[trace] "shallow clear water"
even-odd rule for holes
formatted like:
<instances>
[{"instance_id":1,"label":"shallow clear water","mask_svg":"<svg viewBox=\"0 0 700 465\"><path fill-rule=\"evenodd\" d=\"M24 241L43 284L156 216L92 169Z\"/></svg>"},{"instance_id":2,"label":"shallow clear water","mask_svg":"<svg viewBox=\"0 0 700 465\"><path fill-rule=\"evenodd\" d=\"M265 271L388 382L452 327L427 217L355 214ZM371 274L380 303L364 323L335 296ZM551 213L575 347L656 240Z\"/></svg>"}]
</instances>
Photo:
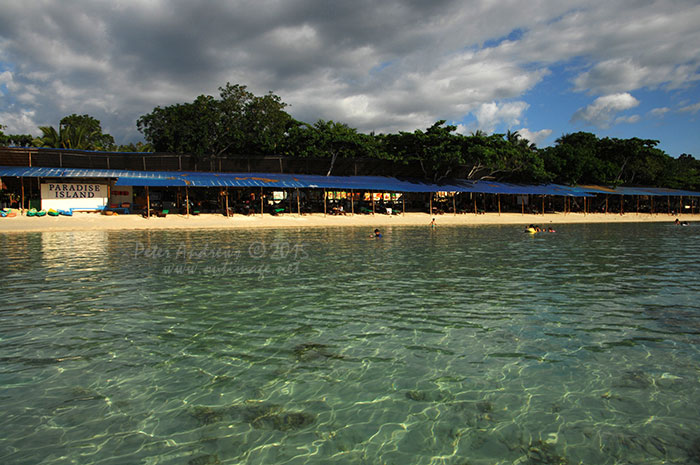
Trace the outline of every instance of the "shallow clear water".
<instances>
[{"instance_id":1,"label":"shallow clear water","mask_svg":"<svg viewBox=\"0 0 700 465\"><path fill-rule=\"evenodd\" d=\"M240 231L102 232L0 234L0 275L4 289L0 311L0 464L232 464L239 463L534 464L699 463L700 449L700 226L628 225L562 225L556 234L525 235L518 226L492 227L389 228L382 239L369 239L367 229L333 229Z\"/></svg>"}]
</instances>

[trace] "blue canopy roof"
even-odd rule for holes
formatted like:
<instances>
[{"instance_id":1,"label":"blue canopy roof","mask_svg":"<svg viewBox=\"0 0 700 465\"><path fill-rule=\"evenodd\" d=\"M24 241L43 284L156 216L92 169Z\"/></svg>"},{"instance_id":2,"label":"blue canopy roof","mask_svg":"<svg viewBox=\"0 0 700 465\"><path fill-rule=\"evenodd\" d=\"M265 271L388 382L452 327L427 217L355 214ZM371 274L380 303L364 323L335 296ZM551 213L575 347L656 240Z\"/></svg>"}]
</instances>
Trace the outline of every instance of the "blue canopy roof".
<instances>
[{"instance_id":1,"label":"blue canopy roof","mask_svg":"<svg viewBox=\"0 0 700 465\"><path fill-rule=\"evenodd\" d=\"M686 191L661 188L644 188L618 187L614 189L601 186L583 186L571 187L553 184L535 185L524 185L487 181L478 181L459 179L436 184L424 182L419 180L378 176L332 176L262 173L186 172L162 171L142 171L72 168L28 167L0 167L0 176L55 178L97 178L116 179L116 186L145 186L236 187L259 187L277 189L312 188L318 189L399 192L448 192L529 195L542 195L588 197L603 193L618 195L685 196L700 196L698 192Z\"/></svg>"}]
</instances>

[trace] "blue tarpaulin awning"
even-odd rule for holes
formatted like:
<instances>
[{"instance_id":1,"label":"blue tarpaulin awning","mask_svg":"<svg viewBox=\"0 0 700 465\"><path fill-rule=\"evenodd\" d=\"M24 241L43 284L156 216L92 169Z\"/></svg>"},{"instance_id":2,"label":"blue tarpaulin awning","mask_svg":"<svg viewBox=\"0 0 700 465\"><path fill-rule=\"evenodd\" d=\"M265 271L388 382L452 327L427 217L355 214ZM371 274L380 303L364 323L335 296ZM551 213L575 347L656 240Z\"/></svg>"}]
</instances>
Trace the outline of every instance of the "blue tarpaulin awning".
<instances>
[{"instance_id":1,"label":"blue tarpaulin awning","mask_svg":"<svg viewBox=\"0 0 700 465\"><path fill-rule=\"evenodd\" d=\"M659 196L700 196L700 192L687 191L662 188L645 188L625 187L609 188L602 186L582 186L572 187L554 184L532 185L525 185L488 181L479 181L460 179L447 181L443 183L431 183L418 180L380 176L332 176L265 173L176 172L170 171L142 171L72 168L28 167L0 167L0 176L14 177L69 178L93 178L116 179L116 186L203 187L261 187L281 190L299 188L394 192L407 192L424 193L445 191L447 192L528 195L539 195L589 197L599 194Z\"/></svg>"}]
</instances>

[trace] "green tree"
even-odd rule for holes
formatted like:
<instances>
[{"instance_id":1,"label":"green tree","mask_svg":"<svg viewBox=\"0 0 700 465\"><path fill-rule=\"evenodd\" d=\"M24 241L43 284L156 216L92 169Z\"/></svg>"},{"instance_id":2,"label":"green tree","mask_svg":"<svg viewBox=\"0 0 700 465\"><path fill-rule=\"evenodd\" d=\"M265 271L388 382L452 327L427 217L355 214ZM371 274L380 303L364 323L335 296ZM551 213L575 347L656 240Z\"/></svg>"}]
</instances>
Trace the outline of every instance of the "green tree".
<instances>
[{"instance_id":1,"label":"green tree","mask_svg":"<svg viewBox=\"0 0 700 465\"><path fill-rule=\"evenodd\" d=\"M10 145L20 147L31 147L34 139L33 135L27 134L8 134L6 137L7 141L7 145Z\"/></svg>"},{"instance_id":2,"label":"green tree","mask_svg":"<svg viewBox=\"0 0 700 465\"><path fill-rule=\"evenodd\" d=\"M108 134L103 134L100 122L94 118L88 115L80 115L72 114L61 119L58 131L52 126L39 126L42 133L41 137L34 139L33 144L39 147L46 147L85 150L110 150L114 148L114 140L112 136Z\"/></svg>"},{"instance_id":3,"label":"green tree","mask_svg":"<svg viewBox=\"0 0 700 465\"><path fill-rule=\"evenodd\" d=\"M292 120L284 110L286 106L279 97L271 93L259 98L247 90L246 86L228 84L220 89L220 98L216 100L213 96L200 95L194 102L155 108L151 113L141 116L137 122L137 127L156 151L180 153L188 153L200 157L245 153L263 154L278 151L284 141L285 133Z\"/></svg>"},{"instance_id":4,"label":"green tree","mask_svg":"<svg viewBox=\"0 0 700 465\"><path fill-rule=\"evenodd\" d=\"M454 133L457 128L452 125L446 125L446 120L440 120L424 131L404 132L383 136L383 151L389 155L392 159L406 163L415 162L420 166L424 178L438 182L454 175L464 163L462 144L463 136Z\"/></svg>"},{"instance_id":5,"label":"green tree","mask_svg":"<svg viewBox=\"0 0 700 465\"><path fill-rule=\"evenodd\" d=\"M61 132L65 132L67 140L71 141L71 137L75 139L75 143L70 142L68 143L74 146L66 148L81 148L77 146L82 146L89 150L111 150L116 145L112 135L103 133L100 121L87 114L82 115L72 114L61 119L59 126Z\"/></svg>"},{"instance_id":6,"label":"green tree","mask_svg":"<svg viewBox=\"0 0 700 465\"><path fill-rule=\"evenodd\" d=\"M663 180L667 186L671 188L695 191L700 191L700 161L689 154L684 153L676 159L672 159L668 165Z\"/></svg>"},{"instance_id":7,"label":"green tree","mask_svg":"<svg viewBox=\"0 0 700 465\"><path fill-rule=\"evenodd\" d=\"M605 170L597 156L599 138L592 133L578 132L571 134L566 134L556 140L555 145L542 151L545 169L549 172L554 174L555 182L572 185L604 182L605 178L610 177L603 174Z\"/></svg>"},{"instance_id":8,"label":"green tree","mask_svg":"<svg viewBox=\"0 0 700 465\"><path fill-rule=\"evenodd\" d=\"M656 147L660 141L647 139L640 139L635 137L630 139L612 139L606 138L599 141L597 153L599 158L608 168L604 182L611 185L628 184L653 185L659 181L671 160L669 156Z\"/></svg>"},{"instance_id":9,"label":"green tree","mask_svg":"<svg viewBox=\"0 0 700 465\"><path fill-rule=\"evenodd\" d=\"M118 152L131 152L140 153L149 152L153 152L152 145L141 142L133 143L134 142L124 145L119 145L115 150Z\"/></svg>"},{"instance_id":10,"label":"green tree","mask_svg":"<svg viewBox=\"0 0 700 465\"><path fill-rule=\"evenodd\" d=\"M528 182L538 182L549 181L552 176L545 168L543 159L536 147L518 133L509 131L505 134L497 134L487 135L482 131L477 131L464 139L463 148L465 163L470 167L466 177L470 179L489 179Z\"/></svg>"},{"instance_id":11,"label":"green tree","mask_svg":"<svg viewBox=\"0 0 700 465\"><path fill-rule=\"evenodd\" d=\"M3 131L6 127L0 124L0 146L10 146L27 147L32 146L33 136L26 134L4 134Z\"/></svg>"},{"instance_id":12,"label":"green tree","mask_svg":"<svg viewBox=\"0 0 700 465\"><path fill-rule=\"evenodd\" d=\"M321 158L330 158L327 175L331 175L336 161L339 157L349 158L354 157L373 156L376 150L373 136L358 133L356 129L350 128L347 124L330 121L319 120L313 125L297 122L289 127L284 154L291 156Z\"/></svg>"},{"instance_id":13,"label":"green tree","mask_svg":"<svg viewBox=\"0 0 700 465\"><path fill-rule=\"evenodd\" d=\"M293 123L293 119L284 109L287 105L281 101L280 97L270 92L263 96L255 96L248 101L244 109L244 118L242 125L243 138L246 153L269 154L279 153L284 144L286 135Z\"/></svg>"}]
</instances>

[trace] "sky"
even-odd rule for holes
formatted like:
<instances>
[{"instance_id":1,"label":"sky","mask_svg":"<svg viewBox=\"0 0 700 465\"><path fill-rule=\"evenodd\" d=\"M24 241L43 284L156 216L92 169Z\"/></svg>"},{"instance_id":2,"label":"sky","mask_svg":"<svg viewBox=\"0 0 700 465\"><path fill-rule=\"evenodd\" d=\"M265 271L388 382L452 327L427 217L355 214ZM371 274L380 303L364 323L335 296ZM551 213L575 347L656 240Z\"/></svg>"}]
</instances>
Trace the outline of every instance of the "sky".
<instances>
[{"instance_id":1,"label":"sky","mask_svg":"<svg viewBox=\"0 0 700 465\"><path fill-rule=\"evenodd\" d=\"M245 85L258 96L272 91L290 106L286 109L294 118L311 123L321 119L343 122L363 132L383 133L424 129L441 119L457 126L460 133L516 131L539 147L553 145L560 136L583 130L604 137L657 139L662 150L674 157L686 152L700 158L700 8L699 0L352 0L209 0L203 3L186 0L0 0L0 121L5 133L40 134L39 125L57 125L66 114L88 114L100 120L104 132L112 134L118 144L143 140L135 120L159 106L193 101L199 94L218 96L218 88L230 83Z\"/></svg>"}]
</instances>

